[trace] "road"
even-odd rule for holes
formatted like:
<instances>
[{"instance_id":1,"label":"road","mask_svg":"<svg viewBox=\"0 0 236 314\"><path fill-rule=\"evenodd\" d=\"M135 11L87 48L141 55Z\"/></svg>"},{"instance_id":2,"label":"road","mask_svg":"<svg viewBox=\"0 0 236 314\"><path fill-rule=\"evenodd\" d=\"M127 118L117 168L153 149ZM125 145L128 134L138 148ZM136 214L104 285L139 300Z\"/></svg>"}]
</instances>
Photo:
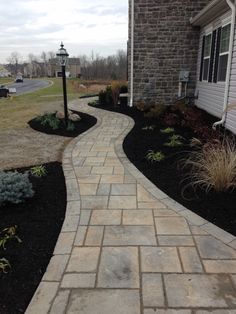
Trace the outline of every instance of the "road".
<instances>
[{"instance_id":1,"label":"road","mask_svg":"<svg viewBox=\"0 0 236 314\"><path fill-rule=\"evenodd\" d=\"M26 93L30 93L48 86L50 85L50 82L48 81L36 79L30 80L32 79L24 79L24 82L22 83L14 83L7 86L10 88L16 88L16 93L13 94L16 95L21 95Z\"/></svg>"}]
</instances>

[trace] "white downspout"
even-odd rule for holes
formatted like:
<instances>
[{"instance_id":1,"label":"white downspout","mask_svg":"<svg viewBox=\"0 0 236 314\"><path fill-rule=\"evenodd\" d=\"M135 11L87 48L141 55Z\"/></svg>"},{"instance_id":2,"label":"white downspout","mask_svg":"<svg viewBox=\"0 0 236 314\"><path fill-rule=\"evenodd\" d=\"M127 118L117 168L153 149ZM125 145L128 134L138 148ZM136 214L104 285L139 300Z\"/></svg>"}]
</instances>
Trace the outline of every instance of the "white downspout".
<instances>
[{"instance_id":1,"label":"white downspout","mask_svg":"<svg viewBox=\"0 0 236 314\"><path fill-rule=\"evenodd\" d=\"M134 0L131 0L131 57L130 74L130 101L129 106L132 107L133 105L133 95L134 77Z\"/></svg>"},{"instance_id":2,"label":"white downspout","mask_svg":"<svg viewBox=\"0 0 236 314\"><path fill-rule=\"evenodd\" d=\"M225 89L224 98L223 109L223 113L222 118L221 120L214 123L213 125L213 129L216 129L216 126L224 124L226 119L227 114L228 100L229 90L230 82L231 68L232 64L233 48L234 41L235 21L235 17L236 7L235 9L236 0L232 4L231 0L226 0L226 1L232 12L231 21L231 30L230 34L229 51L227 69L226 76Z\"/></svg>"}]
</instances>

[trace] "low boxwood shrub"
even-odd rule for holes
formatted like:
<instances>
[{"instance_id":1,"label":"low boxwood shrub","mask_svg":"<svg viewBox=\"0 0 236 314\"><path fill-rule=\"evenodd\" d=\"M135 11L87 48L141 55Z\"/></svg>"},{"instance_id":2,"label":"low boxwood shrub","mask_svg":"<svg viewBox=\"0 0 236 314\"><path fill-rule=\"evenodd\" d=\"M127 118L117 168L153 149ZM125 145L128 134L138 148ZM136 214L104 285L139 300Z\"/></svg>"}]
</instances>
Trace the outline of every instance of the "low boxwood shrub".
<instances>
[{"instance_id":1,"label":"low boxwood shrub","mask_svg":"<svg viewBox=\"0 0 236 314\"><path fill-rule=\"evenodd\" d=\"M0 206L8 202L16 204L19 203L23 202L25 199L33 197L34 193L31 182L30 183L28 173L23 174L16 171L12 172L12 171L8 172L0 171Z\"/></svg>"}]
</instances>

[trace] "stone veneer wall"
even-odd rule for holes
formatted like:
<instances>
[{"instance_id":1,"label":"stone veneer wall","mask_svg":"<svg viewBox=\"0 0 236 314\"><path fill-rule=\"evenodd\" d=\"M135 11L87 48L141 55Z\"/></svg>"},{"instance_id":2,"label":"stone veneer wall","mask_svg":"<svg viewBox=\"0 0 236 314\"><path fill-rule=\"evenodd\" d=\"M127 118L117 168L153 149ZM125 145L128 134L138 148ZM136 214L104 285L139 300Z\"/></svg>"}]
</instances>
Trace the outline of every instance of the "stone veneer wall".
<instances>
[{"instance_id":1,"label":"stone veneer wall","mask_svg":"<svg viewBox=\"0 0 236 314\"><path fill-rule=\"evenodd\" d=\"M141 101L170 104L176 99L178 91L179 70L190 70L190 82L188 88L188 94L194 93L197 63L197 57L199 42L199 29L191 26L189 21L191 17L195 16L211 0L134 0L135 4L134 47L134 105ZM130 22L129 24L129 40L130 38ZM131 6L131 0L129 0L129 9ZM130 48L128 55L130 61Z\"/></svg>"}]
</instances>

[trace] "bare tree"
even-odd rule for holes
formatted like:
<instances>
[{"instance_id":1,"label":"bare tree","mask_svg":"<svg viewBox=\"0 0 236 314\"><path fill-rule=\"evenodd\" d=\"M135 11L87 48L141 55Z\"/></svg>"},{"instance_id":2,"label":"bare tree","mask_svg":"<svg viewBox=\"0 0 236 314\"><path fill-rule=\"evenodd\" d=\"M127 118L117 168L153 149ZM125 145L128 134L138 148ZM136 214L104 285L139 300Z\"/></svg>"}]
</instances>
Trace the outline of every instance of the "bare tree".
<instances>
[{"instance_id":1,"label":"bare tree","mask_svg":"<svg viewBox=\"0 0 236 314\"><path fill-rule=\"evenodd\" d=\"M18 66L22 58L20 54L19 53L15 51L16 52L12 52L10 56L7 60L9 63L14 68L14 72L16 76L18 71Z\"/></svg>"}]
</instances>

